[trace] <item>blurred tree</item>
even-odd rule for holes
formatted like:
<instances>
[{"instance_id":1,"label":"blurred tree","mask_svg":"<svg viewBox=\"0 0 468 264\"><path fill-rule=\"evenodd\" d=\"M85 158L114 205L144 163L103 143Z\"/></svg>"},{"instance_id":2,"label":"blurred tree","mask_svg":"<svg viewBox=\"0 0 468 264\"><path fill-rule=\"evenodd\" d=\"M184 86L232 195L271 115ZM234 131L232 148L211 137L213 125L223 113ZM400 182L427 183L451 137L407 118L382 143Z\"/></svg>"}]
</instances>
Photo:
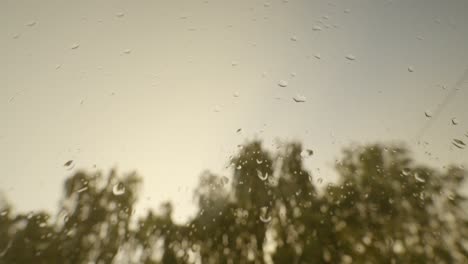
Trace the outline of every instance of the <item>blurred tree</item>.
<instances>
[{"instance_id":1,"label":"blurred tree","mask_svg":"<svg viewBox=\"0 0 468 264\"><path fill-rule=\"evenodd\" d=\"M3 203L0 213L0 263L123 263L168 264L191 263L395 263L465 263L468 258L468 223L466 198L461 191L466 174L464 168L451 166L441 172L415 163L406 148L385 146L379 144L344 149L342 158L335 163L339 178L336 183L321 187L322 178L315 179L302 165L314 153L295 142L284 144L273 154L262 148L261 142L254 141L244 145L236 156L231 159L232 179L204 171L193 194L199 210L185 225L176 224L172 219L173 207L170 202L162 203L160 212L149 211L137 220L133 214L141 179L134 173L118 178L114 170L105 178L99 173L78 172L65 181L63 198L55 221L45 212L15 215L8 203Z\"/></svg>"}]
</instances>

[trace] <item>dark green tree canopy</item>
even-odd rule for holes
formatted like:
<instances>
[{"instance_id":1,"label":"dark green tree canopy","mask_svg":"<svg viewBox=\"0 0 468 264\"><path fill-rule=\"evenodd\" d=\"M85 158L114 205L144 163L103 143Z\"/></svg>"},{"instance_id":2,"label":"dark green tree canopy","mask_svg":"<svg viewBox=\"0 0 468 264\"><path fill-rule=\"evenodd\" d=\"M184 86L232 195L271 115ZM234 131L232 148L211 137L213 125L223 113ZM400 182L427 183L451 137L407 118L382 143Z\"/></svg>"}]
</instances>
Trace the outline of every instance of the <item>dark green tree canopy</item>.
<instances>
[{"instance_id":1,"label":"dark green tree canopy","mask_svg":"<svg viewBox=\"0 0 468 264\"><path fill-rule=\"evenodd\" d=\"M56 217L40 211L23 214L14 214L10 205L4 204L0 212L0 263L238 263L465 263L468 258L468 224L466 196L461 192L467 172L461 167L451 166L441 171L416 163L405 148L376 144L345 149L335 168L340 178L336 183L323 186L321 178L316 179L302 164L314 152L302 148L301 144L293 142L284 145L274 153L264 149L258 140L244 145L236 156L231 159L232 177L220 176L207 171L202 174L198 185L194 191L194 200L199 210L187 223L177 224L172 220L173 205L169 202L162 204L158 212L149 210L144 217L135 217L134 212L138 191L142 184L141 177L134 173L120 176L114 171L105 177L100 173L78 172L66 180L63 187L63 196Z\"/></svg>"}]
</instances>

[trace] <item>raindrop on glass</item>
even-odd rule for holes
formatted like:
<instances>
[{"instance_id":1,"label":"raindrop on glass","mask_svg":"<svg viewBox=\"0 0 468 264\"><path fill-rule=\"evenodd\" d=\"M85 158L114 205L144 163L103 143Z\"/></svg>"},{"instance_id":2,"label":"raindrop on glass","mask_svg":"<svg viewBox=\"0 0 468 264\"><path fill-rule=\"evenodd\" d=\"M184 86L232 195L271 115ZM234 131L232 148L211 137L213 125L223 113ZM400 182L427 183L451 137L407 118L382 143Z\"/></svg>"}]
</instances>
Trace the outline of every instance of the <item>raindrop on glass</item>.
<instances>
[{"instance_id":1,"label":"raindrop on glass","mask_svg":"<svg viewBox=\"0 0 468 264\"><path fill-rule=\"evenodd\" d=\"M242 130L243 129L239 128L235 131L238 133L242 131Z\"/></svg>"},{"instance_id":2,"label":"raindrop on glass","mask_svg":"<svg viewBox=\"0 0 468 264\"><path fill-rule=\"evenodd\" d=\"M123 183L118 183L114 185L112 191L115 196L119 196L125 193L125 187Z\"/></svg>"},{"instance_id":3,"label":"raindrop on glass","mask_svg":"<svg viewBox=\"0 0 468 264\"><path fill-rule=\"evenodd\" d=\"M256 159L256 163L258 164L262 164L263 162L263 160Z\"/></svg>"},{"instance_id":4,"label":"raindrop on glass","mask_svg":"<svg viewBox=\"0 0 468 264\"><path fill-rule=\"evenodd\" d=\"M414 72L414 67L413 66L409 66L407 70L409 70L407 71L411 73Z\"/></svg>"},{"instance_id":5,"label":"raindrop on glass","mask_svg":"<svg viewBox=\"0 0 468 264\"><path fill-rule=\"evenodd\" d=\"M31 27L35 26L37 23L36 21L30 21L32 22L28 22L26 25L26 26Z\"/></svg>"},{"instance_id":6,"label":"raindrop on glass","mask_svg":"<svg viewBox=\"0 0 468 264\"><path fill-rule=\"evenodd\" d=\"M288 82L284 80L280 80L278 83L278 86L283 87L287 87L288 86Z\"/></svg>"},{"instance_id":7,"label":"raindrop on glass","mask_svg":"<svg viewBox=\"0 0 468 264\"><path fill-rule=\"evenodd\" d=\"M116 12L116 17L121 18L125 16L126 15L122 12L118 12L117 14Z\"/></svg>"},{"instance_id":8,"label":"raindrop on glass","mask_svg":"<svg viewBox=\"0 0 468 264\"><path fill-rule=\"evenodd\" d=\"M237 97L236 98L240 96L238 92L234 92L233 95L233 97Z\"/></svg>"},{"instance_id":9,"label":"raindrop on glass","mask_svg":"<svg viewBox=\"0 0 468 264\"><path fill-rule=\"evenodd\" d=\"M80 193L86 191L88 188L88 186L86 186L82 188L78 190L77 189L77 193Z\"/></svg>"},{"instance_id":10,"label":"raindrop on glass","mask_svg":"<svg viewBox=\"0 0 468 264\"><path fill-rule=\"evenodd\" d=\"M466 143L463 141L459 139L453 139L452 144L456 147L460 149L464 149L466 147Z\"/></svg>"},{"instance_id":11,"label":"raindrop on glass","mask_svg":"<svg viewBox=\"0 0 468 264\"><path fill-rule=\"evenodd\" d=\"M347 60L353 61L357 59L356 58L354 55L350 54L345 57Z\"/></svg>"},{"instance_id":12,"label":"raindrop on glass","mask_svg":"<svg viewBox=\"0 0 468 264\"><path fill-rule=\"evenodd\" d=\"M322 27L318 25L316 25L312 27L312 30L315 31L321 31L322 29Z\"/></svg>"},{"instance_id":13,"label":"raindrop on glass","mask_svg":"<svg viewBox=\"0 0 468 264\"><path fill-rule=\"evenodd\" d=\"M432 112L428 110L424 112L424 113L427 118L431 118L432 116Z\"/></svg>"},{"instance_id":14,"label":"raindrop on glass","mask_svg":"<svg viewBox=\"0 0 468 264\"><path fill-rule=\"evenodd\" d=\"M402 169L402 173L404 176L408 176L409 175L411 170L408 168L404 168Z\"/></svg>"},{"instance_id":15,"label":"raindrop on glass","mask_svg":"<svg viewBox=\"0 0 468 264\"><path fill-rule=\"evenodd\" d=\"M296 40L297 42L297 37L296 36L292 36L290 39L290 40L295 42Z\"/></svg>"},{"instance_id":16,"label":"raindrop on glass","mask_svg":"<svg viewBox=\"0 0 468 264\"><path fill-rule=\"evenodd\" d=\"M122 52L125 54L129 54L133 51L130 49L126 49Z\"/></svg>"},{"instance_id":17,"label":"raindrop on glass","mask_svg":"<svg viewBox=\"0 0 468 264\"><path fill-rule=\"evenodd\" d=\"M73 169L75 165L73 160L67 160L69 161L65 162L63 166L66 167L67 170L69 170Z\"/></svg>"},{"instance_id":18,"label":"raindrop on glass","mask_svg":"<svg viewBox=\"0 0 468 264\"><path fill-rule=\"evenodd\" d=\"M268 215L268 208L266 207L261 207L263 208L259 208L261 209L260 216L260 220L265 223L266 223L270 222L272 218L270 217L272 216Z\"/></svg>"},{"instance_id":19,"label":"raindrop on glass","mask_svg":"<svg viewBox=\"0 0 468 264\"><path fill-rule=\"evenodd\" d=\"M456 118L452 118L451 122L453 126L454 125L458 125L459 123L458 119Z\"/></svg>"},{"instance_id":20,"label":"raindrop on glass","mask_svg":"<svg viewBox=\"0 0 468 264\"><path fill-rule=\"evenodd\" d=\"M299 95L297 95L293 97L293 101L297 103L302 103L307 101L305 100L307 100L305 96L301 95L297 94Z\"/></svg>"},{"instance_id":21,"label":"raindrop on glass","mask_svg":"<svg viewBox=\"0 0 468 264\"><path fill-rule=\"evenodd\" d=\"M419 182L425 182L425 178L424 180L418 173L414 173L414 178Z\"/></svg>"},{"instance_id":22,"label":"raindrop on glass","mask_svg":"<svg viewBox=\"0 0 468 264\"><path fill-rule=\"evenodd\" d=\"M232 61L231 64L233 67L237 66L238 64L238 62L236 61Z\"/></svg>"},{"instance_id":23,"label":"raindrop on glass","mask_svg":"<svg viewBox=\"0 0 468 264\"><path fill-rule=\"evenodd\" d=\"M268 173L264 173L266 174L264 176L261 171L257 169L257 175L259 178L260 179L263 181L265 181L268 177Z\"/></svg>"},{"instance_id":24,"label":"raindrop on glass","mask_svg":"<svg viewBox=\"0 0 468 264\"><path fill-rule=\"evenodd\" d=\"M72 44L70 48L76 50L74 49L78 49L80 45L77 43L73 44Z\"/></svg>"},{"instance_id":25,"label":"raindrop on glass","mask_svg":"<svg viewBox=\"0 0 468 264\"><path fill-rule=\"evenodd\" d=\"M308 149L301 151L301 156L304 158L311 156L314 154L313 150L309 149Z\"/></svg>"},{"instance_id":26,"label":"raindrop on glass","mask_svg":"<svg viewBox=\"0 0 468 264\"><path fill-rule=\"evenodd\" d=\"M321 55L320 54L316 54L313 56L317 59L321 59Z\"/></svg>"},{"instance_id":27,"label":"raindrop on glass","mask_svg":"<svg viewBox=\"0 0 468 264\"><path fill-rule=\"evenodd\" d=\"M225 176L223 176L222 179L223 184L227 184L229 182L229 178Z\"/></svg>"}]
</instances>

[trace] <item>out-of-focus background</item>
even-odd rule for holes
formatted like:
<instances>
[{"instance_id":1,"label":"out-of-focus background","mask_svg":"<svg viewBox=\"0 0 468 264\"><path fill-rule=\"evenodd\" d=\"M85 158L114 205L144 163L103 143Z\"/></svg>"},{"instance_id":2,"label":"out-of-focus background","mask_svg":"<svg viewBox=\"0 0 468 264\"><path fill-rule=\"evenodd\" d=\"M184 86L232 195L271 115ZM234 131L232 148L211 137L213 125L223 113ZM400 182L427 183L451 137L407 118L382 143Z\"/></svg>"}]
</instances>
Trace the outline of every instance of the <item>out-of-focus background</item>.
<instances>
[{"instance_id":1,"label":"out-of-focus background","mask_svg":"<svg viewBox=\"0 0 468 264\"><path fill-rule=\"evenodd\" d=\"M468 121L468 2L463 0L445 1L434 0L322 1L294 0L252 1L191 1L187 0L161 1L31 1L5 0L0 2L0 184L0 199L17 213L45 210L55 215L60 213L57 207L63 199L64 182L82 170L90 175L97 173L138 174L142 181L134 214L141 217L165 201L172 201L173 221L181 224L189 222L201 209L193 192L206 169L233 182L238 163L232 161L254 142L262 142L262 150L272 153L285 149L289 142L300 142L306 157L301 162L314 179L321 179L320 191L328 183L339 183L343 176L335 167L344 156L342 148L378 143L408 147L411 158L440 172L450 164L467 165ZM461 193L466 192L466 185L461 184Z\"/></svg>"}]
</instances>

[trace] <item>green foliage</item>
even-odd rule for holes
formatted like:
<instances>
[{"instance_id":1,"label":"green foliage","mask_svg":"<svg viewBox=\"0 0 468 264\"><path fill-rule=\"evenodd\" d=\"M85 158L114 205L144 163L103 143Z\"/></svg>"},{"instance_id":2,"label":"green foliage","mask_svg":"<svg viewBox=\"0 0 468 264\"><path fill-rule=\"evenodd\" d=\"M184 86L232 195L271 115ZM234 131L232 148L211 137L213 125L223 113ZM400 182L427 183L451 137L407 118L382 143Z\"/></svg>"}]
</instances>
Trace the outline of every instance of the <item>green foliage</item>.
<instances>
[{"instance_id":1,"label":"green foliage","mask_svg":"<svg viewBox=\"0 0 468 264\"><path fill-rule=\"evenodd\" d=\"M245 145L231 161L233 173L231 179L204 172L194 193L199 212L183 226L172 221L173 206L169 202L162 204L159 214L149 210L145 216L137 219L133 214L141 179L135 174L118 177L113 170L108 176L79 172L65 181L63 198L60 203L59 214L53 219L45 212L13 215L8 204L0 213L0 263L238 263L462 263L468 259L468 224L466 198L461 192L466 173L462 168L451 166L443 172L415 163L405 148L378 145L344 149L342 159L335 164L339 177L338 182L324 186L304 168L303 161L307 156L299 143L286 144L274 154L264 149L259 141L255 141ZM117 184L126 190L117 194L114 189Z\"/></svg>"}]
</instances>

